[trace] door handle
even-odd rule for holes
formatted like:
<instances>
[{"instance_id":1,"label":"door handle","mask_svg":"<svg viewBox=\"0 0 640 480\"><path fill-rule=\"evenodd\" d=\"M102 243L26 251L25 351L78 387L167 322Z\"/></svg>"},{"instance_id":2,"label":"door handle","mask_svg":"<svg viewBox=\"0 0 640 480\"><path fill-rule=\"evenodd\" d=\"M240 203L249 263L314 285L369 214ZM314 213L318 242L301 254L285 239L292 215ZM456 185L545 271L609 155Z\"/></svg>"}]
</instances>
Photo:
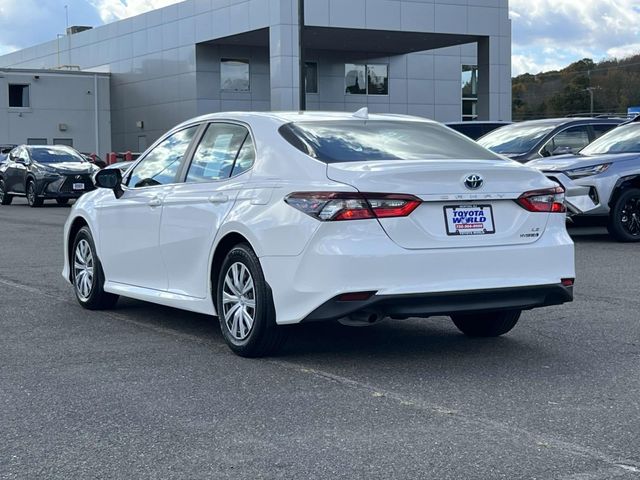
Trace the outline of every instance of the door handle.
<instances>
[{"instance_id":1,"label":"door handle","mask_svg":"<svg viewBox=\"0 0 640 480\"><path fill-rule=\"evenodd\" d=\"M208 199L209 202L214 204L223 203L227 202L229 199L228 195L224 194L217 194L210 196Z\"/></svg>"},{"instance_id":2,"label":"door handle","mask_svg":"<svg viewBox=\"0 0 640 480\"><path fill-rule=\"evenodd\" d=\"M148 204L151 207L157 207L162 205L162 199L159 197L155 197L151 199Z\"/></svg>"}]
</instances>

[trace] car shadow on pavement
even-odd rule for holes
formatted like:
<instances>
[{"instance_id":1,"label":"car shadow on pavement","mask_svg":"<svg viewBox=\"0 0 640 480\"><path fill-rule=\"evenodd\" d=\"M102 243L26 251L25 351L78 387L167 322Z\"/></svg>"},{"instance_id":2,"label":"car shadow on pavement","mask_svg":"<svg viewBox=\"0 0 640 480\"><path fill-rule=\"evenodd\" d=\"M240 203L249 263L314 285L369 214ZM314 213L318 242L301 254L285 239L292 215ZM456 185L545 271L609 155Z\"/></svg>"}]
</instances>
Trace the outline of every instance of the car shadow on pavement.
<instances>
[{"instance_id":1,"label":"car shadow on pavement","mask_svg":"<svg viewBox=\"0 0 640 480\"><path fill-rule=\"evenodd\" d=\"M514 333L498 338L472 339L459 333L448 317L435 317L430 319L386 320L370 327L347 327L335 322L313 323L283 327L289 330L288 340L275 358L285 360L306 359L321 355L325 357L338 356L345 361L370 361L374 359L450 362L454 359L472 364L482 358L495 359L503 356L515 362L519 356L523 362L539 355L548 358L544 345L538 343L531 345L517 335L517 328L528 328L525 320L514 329ZM130 320L156 328L163 329L181 336L189 335L196 341L224 346L217 318L130 299L121 299L115 311L126 316Z\"/></svg>"}]
</instances>

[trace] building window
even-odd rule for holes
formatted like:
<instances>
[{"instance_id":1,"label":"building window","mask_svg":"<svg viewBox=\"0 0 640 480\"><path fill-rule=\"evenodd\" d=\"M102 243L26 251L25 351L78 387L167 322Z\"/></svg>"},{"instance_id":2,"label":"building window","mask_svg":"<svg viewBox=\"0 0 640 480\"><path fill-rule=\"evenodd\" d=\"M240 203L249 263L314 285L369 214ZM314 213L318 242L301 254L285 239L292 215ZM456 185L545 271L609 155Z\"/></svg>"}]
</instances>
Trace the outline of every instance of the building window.
<instances>
[{"instance_id":1,"label":"building window","mask_svg":"<svg viewBox=\"0 0 640 480\"><path fill-rule=\"evenodd\" d=\"M53 144L56 145L65 145L71 147L73 147L73 139L67 138L54 138L53 140Z\"/></svg>"},{"instance_id":2,"label":"building window","mask_svg":"<svg viewBox=\"0 0 640 480\"><path fill-rule=\"evenodd\" d=\"M478 67L474 65L463 65L461 78L462 82L462 121L471 121L477 119L477 102L478 96L477 91L478 71Z\"/></svg>"},{"instance_id":3,"label":"building window","mask_svg":"<svg viewBox=\"0 0 640 480\"><path fill-rule=\"evenodd\" d=\"M245 92L250 91L250 77L249 60L234 59L223 59L221 61L221 88L226 91Z\"/></svg>"},{"instance_id":4,"label":"building window","mask_svg":"<svg viewBox=\"0 0 640 480\"><path fill-rule=\"evenodd\" d=\"M367 92L370 95L388 95L388 65L367 65L367 81L368 79Z\"/></svg>"},{"instance_id":5,"label":"building window","mask_svg":"<svg viewBox=\"0 0 640 480\"><path fill-rule=\"evenodd\" d=\"M371 65L345 64L345 81L346 87L345 92L348 94L388 95L388 66L383 64Z\"/></svg>"},{"instance_id":6,"label":"building window","mask_svg":"<svg viewBox=\"0 0 640 480\"><path fill-rule=\"evenodd\" d=\"M25 108L30 107L29 85L19 84L9 84L9 107Z\"/></svg>"},{"instance_id":7,"label":"building window","mask_svg":"<svg viewBox=\"0 0 640 480\"><path fill-rule=\"evenodd\" d=\"M27 140L27 144L30 145L47 145L47 139L45 138L28 138Z\"/></svg>"},{"instance_id":8,"label":"building window","mask_svg":"<svg viewBox=\"0 0 640 480\"><path fill-rule=\"evenodd\" d=\"M309 94L318 94L318 64L314 62L305 62L305 92Z\"/></svg>"}]
</instances>

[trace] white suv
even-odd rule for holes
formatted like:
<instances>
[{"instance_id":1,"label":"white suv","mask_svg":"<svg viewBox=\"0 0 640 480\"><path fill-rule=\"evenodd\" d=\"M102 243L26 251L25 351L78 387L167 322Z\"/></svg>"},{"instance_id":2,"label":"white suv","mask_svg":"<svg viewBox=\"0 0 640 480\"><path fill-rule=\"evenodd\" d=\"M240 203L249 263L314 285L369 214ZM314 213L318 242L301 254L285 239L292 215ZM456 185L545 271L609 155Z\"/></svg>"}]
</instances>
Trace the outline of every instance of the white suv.
<instances>
[{"instance_id":1,"label":"white suv","mask_svg":"<svg viewBox=\"0 0 640 480\"><path fill-rule=\"evenodd\" d=\"M341 319L349 323L370 324L386 317L398 318L449 315L464 334L493 337L507 332L517 323L521 310L571 301L574 276L574 247L566 231L563 190L538 171L496 155L434 121L393 115L368 115L366 111L355 114L333 113L220 113L197 118L181 124L159 139L122 177L119 169L104 170L95 175L99 189L83 196L74 206L65 227L65 278L74 285L79 304L91 309L111 307L121 295L219 317L223 335L231 349L240 355L257 356L273 352L284 339L284 324Z\"/></svg>"}]
</instances>

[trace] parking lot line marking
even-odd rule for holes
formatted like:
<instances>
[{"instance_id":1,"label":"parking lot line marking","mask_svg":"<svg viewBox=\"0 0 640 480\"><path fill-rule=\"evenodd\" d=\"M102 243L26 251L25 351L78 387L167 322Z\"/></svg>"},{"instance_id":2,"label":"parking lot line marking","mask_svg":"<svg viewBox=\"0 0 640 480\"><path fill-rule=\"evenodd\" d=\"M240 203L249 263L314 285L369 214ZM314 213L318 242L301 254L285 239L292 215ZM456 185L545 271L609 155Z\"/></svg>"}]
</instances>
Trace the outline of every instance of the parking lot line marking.
<instances>
[{"instance_id":1,"label":"parking lot line marking","mask_svg":"<svg viewBox=\"0 0 640 480\"><path fill-rule=\"evenodd\" d=\"M640 472L640 463L630 459L617 458L593 448L569 442L544 434L534 433L522 428L511 426L502 422L479 416L472 416L457 410L447 408L430 403L420 398L416 398L380 388L371 384L285 360L277 359L264 359L263 361L303 374L315 376L324 380L337 383L345 387L361 391L373 396L390 399L396 402L404 408L416 408L436 414L449 416L457 421L471 425L480 426L504 435L524 437L534 445L544 444L556 449L565 454L597 460L621 471L636 473ZM226 351L228 347L224 343L208 340L198 336L179 332L173 329L159 326L132 319L122 314L106 311L97 311L96 314L102 314L106 317L159 333L214 348L219 351ZM50 298L60 303L74 305L76 303L71 301L16 281L0 277L0 284Z\"/></svg>"}]
</instances>

